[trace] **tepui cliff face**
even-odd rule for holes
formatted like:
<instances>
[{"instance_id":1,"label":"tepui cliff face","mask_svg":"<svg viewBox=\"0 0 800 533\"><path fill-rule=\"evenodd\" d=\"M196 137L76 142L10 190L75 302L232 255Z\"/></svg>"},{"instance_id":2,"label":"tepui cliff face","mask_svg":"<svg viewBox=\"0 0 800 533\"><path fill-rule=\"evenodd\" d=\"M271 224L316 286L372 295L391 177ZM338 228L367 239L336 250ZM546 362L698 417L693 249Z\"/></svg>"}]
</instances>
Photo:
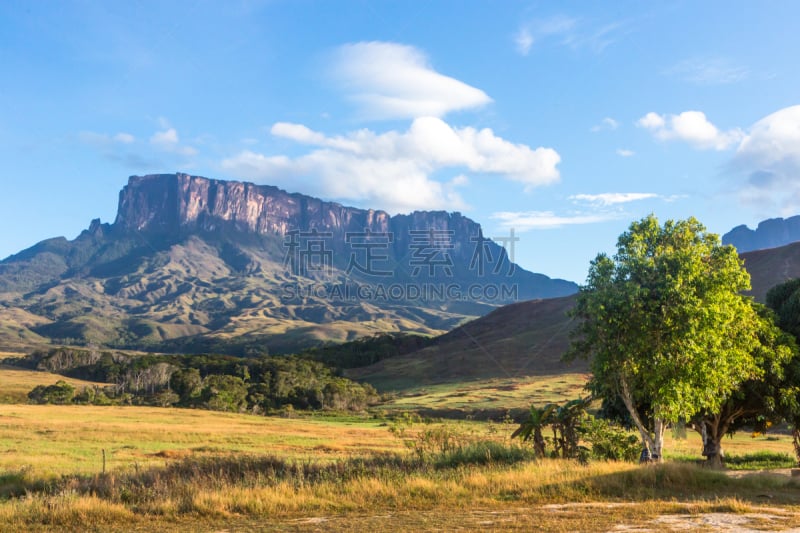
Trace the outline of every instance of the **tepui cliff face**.
<instances>
[{"instance_id":1,"label":"tepui cliff face","mask_svg":"<svg viewBox=\"0 0 800 533\"><path fill-rule=\"evenodd\" d=\"M784 219L780 218L768 219L760 222L754 231L745 225L741 225L734 228L722 237L723 244L733 244L740 253L757 250L779 247L793 242L800 241L800 216L795 216Z\"/></svg>"},{"instance_id":2,"label":"tepui cliff face","mask_svg":"<svg viewBox=\"0 0 800 533\"><path fill-rule=\"evenodd\" d=\"M458 213L420 212L392 216L379 210L353 208L265 185L209 179L180 173L131 177L120 193L118 212L114 224L93 220L88 229L71 241L61 237L46 240L0 262L0 319L14 325L0 330L0 336L34 342L90 343L167 350L210 351L221 338L229 349L231 339L245 339L239 344L282 353L329 340L340 341L383 331L408 331L436 335L512 301L568 295L577 291L576 284L529 272L513 264L503 247L483 237L480 225ZM299 231L323 235L333 259L328 277L290 269L288 238ZM430 284L457 288L458 296L447 294L431 300L402 294L388 298L332 297L329 289L344 285L409 287ZM382 239L378 253L380 274L348 268L355 252L365 253L347 238L367 235L361 244ZM413 241L431 231L446 236L447 265L432 261L428 268L412 268L440 253ZM469 296L467 287L502 287L513 287L515 291L499 298L477 292ZM475 256L477 248L494 262L478 270Z\"/></svg>"},{"instance_id":3,"label":"tepui cliff face","mask_svg":"<svg viewBox=\"0 0 800 533\"><path fill-rule=\"evenodd\" d=\"M210 179L178 173L132 177L120 193L119 208L115 225L131 230L158 232L175 232L214 231L224 227L245 232L284 235L291 230L301 228L339 232L369 229L373 231L388 231L389 216L386 212L351 208L300 194L290 194L274 186Z\"/></svg>"},{"instance_id":4,"label":"tepui cliff face","mask_svg":"<svg viewBox=\"0 0 800 533\"><path fill-rule=\"evenodd\" d=\"M391 216L384 211L349 207L300 194L287 192L273 186L211 179L178 173L140 176L132 176L120 194L118 213L114 226L118 229L163 234L190 234L200 232L240 232L261 235L285 236L292 230L329 232L331 246L340 251L348 233L367 232L392 234L391 254L396 258L408 253L412 231L425 230L449 232L454 262L469 262L474 252L476 238L482 235L481 225L458 213L449 213L442 211L419 211L406 215ZM494 259L506 253L499 245L489 240L484 244ZM575 292L576 286L568 283L557 296Z\"/></svg>"}]
</instances>

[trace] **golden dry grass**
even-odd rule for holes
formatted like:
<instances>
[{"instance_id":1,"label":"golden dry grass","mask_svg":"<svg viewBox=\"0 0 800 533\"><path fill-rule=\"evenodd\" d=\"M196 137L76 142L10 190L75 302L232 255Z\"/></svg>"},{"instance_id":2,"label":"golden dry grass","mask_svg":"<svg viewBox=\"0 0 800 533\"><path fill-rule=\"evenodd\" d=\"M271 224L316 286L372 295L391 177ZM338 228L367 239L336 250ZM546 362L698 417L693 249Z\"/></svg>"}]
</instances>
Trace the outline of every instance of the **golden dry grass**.
<instances>
[{"instance_id":1,"label":"golden dry grass","mask_svg":"<svg viewBox=\"0 0 800 533\"><path fill-rule=\"evenodd\" d=\"M511 467L486 467L390 476L378 472L349 480L324 480L314 483L277 482L251 486L224 484L212 487L189 484L167 496L131 504L69 493L51 496L29 496L0 505L0 531L73 529L77 526L113 531L132 530L215 530L258 531L268 525L271 531L367 531L379 527L402 531L483 530L514 531L609 531L619 525L661 530L666 522L686 526L688 530L707 530L723 523L746 524L754 528L781 529L800 525L800 498L797 485L755 474L748 479L733 480L719 474L684 465L668 465L657 467L604 463L582 466L566 461L548 461Z\"/></svg>"},{"instance_id":2,"label":"golden dry grass","mask_svg":"<svg viewBox=\"0 0 800 533\"><path fill-rule=\"evenodd\" d=\"M35 387L41 385L51 385L60 380L64 380L79 389L88 386L104 386L105 384L91 382L70 378L55 374L30 370L25 370L0 364L0 403L26 403L28 393ZM16 356L20 354L1 353L0 361L4 358Z\"/></svg>"},{"instance_id":3,"label":"golden dry grass","mask_svg":"<svg viewBox=\"0 0 800 533\"><path fill-rule=\"evenodd\" d=\"M553 402L562 402L587 395L583 388L588 379L588 375L583 373L560 374L511 378L500 378L423 386L402 392L382 406L387 409L414 410L418 409L435 410L455 409L467 412L475 410L491 410L500 412L512 409L528 409L532 404L540 406Z\"/></svg>"},{"instance_id":4,"label":"golden dry grass","mask_svg":"<svg viewBox=\"0 0 800 533\"><path fill-rule=\"evenodd\" d=\"M350 418L276 418L199 410L146 407L14 405L0 405L0 470L13 470L25 466L39 475L56 475L79 472L96 473L102 469L102 450L106 449L108 469L128 468L133 465L164 464L165 460L193 455L213 455L233 453L269 453L284 457L333 459L361 455L402 451L405 447L379 421Z\"/></svg>"}]
</instances>

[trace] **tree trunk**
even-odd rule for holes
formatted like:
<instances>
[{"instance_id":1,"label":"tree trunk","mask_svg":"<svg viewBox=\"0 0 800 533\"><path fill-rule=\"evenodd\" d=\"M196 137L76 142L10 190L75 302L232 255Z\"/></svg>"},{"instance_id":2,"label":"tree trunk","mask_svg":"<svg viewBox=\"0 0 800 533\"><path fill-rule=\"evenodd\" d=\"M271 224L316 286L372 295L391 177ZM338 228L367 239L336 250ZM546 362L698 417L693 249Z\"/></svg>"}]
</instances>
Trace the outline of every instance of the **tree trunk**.
<instances>
[{"instance_id":1,"label":"tree trunk","mask_svg":"<svg viewBox=\"0 0 800 533\"><path fill-rule=\"evenodd\" d=\"M702 455L706 457L705 466L715 469L720 469L724 468L724 453L722 447L722 439L727 429L727 424L722 424L721 417L718 415L709 419L701 420L700 425L700 433L702 437L703 445Z\"/></svg>"},{"instance_id":2,"label":"tree trunk","mask_svg":"<svg viewBox=\"0 0 800 533\"><path fill-rule=\"evenodd\" d=\"M705 465L714 469L720 469L724 468L724 455L721 444L721 436L715 436L709 433L704 442L703 451L702 455L706 457Z\"/></svg>"},{"instance_id":3,"label":"tree trunk","mask_svg":"<svg viewBox=\"0 0 800 533\"><path fill-rule=\"evenodd\" d=\"M647 429L642 422L635 407L627 382L623 376L620 376L620 381L621 389L620 394L627 409L631 417L641 436L644 449L642 455L641 462L649 461L652 457L653 451L655 448L655 444L654 440ZM660 444L659 446L659 457L660 455Z\"/></svg>"},{"instance_id":4,"label":"tree trunk","mask_svg":"<svg viewBox=\"0 0 800 533\"><path fill-rule=\"evenodd\" d=\"M654 420L654 430L653 447L651 451L651 460L655 462L662 462L663 460L662 452L663 444L663 438L666 426L667 425L663 419L657 416Z\"/></svg>"}]
</instances>

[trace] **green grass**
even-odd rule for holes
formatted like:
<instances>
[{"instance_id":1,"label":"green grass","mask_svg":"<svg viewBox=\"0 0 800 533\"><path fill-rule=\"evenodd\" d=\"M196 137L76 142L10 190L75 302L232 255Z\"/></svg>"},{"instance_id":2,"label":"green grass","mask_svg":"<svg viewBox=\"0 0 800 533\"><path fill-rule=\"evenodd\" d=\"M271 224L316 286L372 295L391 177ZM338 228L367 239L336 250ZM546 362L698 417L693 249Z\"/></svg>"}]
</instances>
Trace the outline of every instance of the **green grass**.
<instances>
[{"instance_id":1,"label":"green grass","mask_svg":"<svg viewBox=\"0 0 800 533\"><path fill-rule=\"evenodd\" d=\"M797 466L797 459L791 454L784 452L762 451L754 451L756 452L745 453L741 455L732 454L726 456L725 461L726 467L733 470L757 470L770 469L791 468Z\"/></svg>"},{"instance_id":2,"label":"green grass","mask_svg":"<svg viewBox=\"0 0 800 533\"><path fill-rule=\"evenodd\" d=\"M506 411L514 409L528 409L531 404L540 406L552 402L562 402L585 395L583 388L588 378L586 374L575 373L543 376L532 376L504 379L479 380L421 386L402 391L381 406L388 411L405 410L432 412L459 411L466 415L478 411L492 411L495 418L501 418Z\"/></svg>"}]
</instances>

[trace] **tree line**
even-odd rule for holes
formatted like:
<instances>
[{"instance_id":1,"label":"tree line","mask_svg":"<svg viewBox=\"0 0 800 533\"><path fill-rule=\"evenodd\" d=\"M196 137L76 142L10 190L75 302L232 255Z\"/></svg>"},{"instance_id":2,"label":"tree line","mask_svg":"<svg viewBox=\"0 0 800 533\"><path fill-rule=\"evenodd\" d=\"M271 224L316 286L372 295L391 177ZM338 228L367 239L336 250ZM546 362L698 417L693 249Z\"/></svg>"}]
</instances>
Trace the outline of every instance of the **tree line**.
<instances>
[{"instance_id":1,"label":"tree line","mask_svg":"<svg viewBox=\"0 0 800 533\"><path fill-rule=\"evenodd\" d=\"M338 375L335 370L321 362L294 356L247 358L217 355L147 355L135 356L117 352L61 348L47 351L38 351L14 361L17 365L53 372L80 379L109 383L103 387L87 387L80 391L63 381L51 386L40 386L29 392L29 400L38 403L128 403L167 406L196 407L223 411L265 413L287 408L316 410L321 409L360 411L380 400L372 385L358 383Z\"/></svg>"}]
</instances>

